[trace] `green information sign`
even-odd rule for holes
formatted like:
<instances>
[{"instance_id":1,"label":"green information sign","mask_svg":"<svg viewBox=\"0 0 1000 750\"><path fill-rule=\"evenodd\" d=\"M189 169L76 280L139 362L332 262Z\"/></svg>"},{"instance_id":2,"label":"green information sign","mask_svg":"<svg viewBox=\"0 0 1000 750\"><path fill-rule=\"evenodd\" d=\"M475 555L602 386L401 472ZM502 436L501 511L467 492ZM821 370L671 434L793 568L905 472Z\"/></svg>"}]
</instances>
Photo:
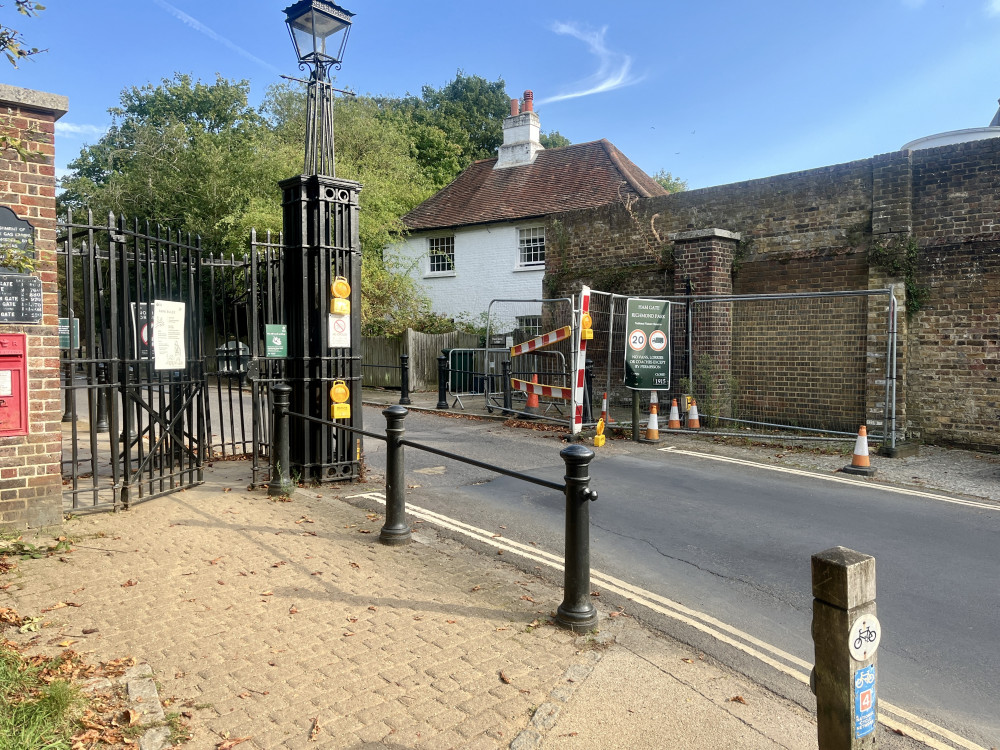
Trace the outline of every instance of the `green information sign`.
<instances>
[{"instance_id":1,"label":"green information sign","mask_svg":"<svg viewBox=\"0 0 1000 750\"><path fill-rule=\"evenodd\" d=\"M664 390L670 387L670 301L629 298L627 302L625 361L625 386L635 390Z\"/></svg>"},{"instance_id":2,"label":"green information sign","mask_svg":"<svg viewBox=\"0 0 1000 750\"><path fill-rule=\"evenodd\" d=\"M287 326L283 324L265 324L265 356L268 358L283 358L287 357L288 348L287 343Z\"/></svg>"},{"instance_id":3,"label":"green information sign","mask_svg":"<svg viewBox=\"0 0 1000 750\"><path fill-rule=\"evenodd\" d=\"M70 325L69 318L59 317L58 322L59 345L61 349L80 348L79 318L74 317L72 320L72 340L70 336Z\"/></svg>"}]
</instances>

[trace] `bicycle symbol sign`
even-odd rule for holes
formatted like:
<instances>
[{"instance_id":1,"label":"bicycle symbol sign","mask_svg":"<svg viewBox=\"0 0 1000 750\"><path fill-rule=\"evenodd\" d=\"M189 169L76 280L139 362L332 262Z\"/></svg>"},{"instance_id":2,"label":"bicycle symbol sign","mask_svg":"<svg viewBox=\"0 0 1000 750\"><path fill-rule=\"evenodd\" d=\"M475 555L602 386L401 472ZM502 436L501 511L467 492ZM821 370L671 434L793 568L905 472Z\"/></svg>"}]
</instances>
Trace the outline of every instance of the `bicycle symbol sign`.
<instances>
[{"instance_id":1,"label":"bicycle symbol sign","mask_svg":"<svg viewBox=\"0 0 1000 750\"><path fill-rule=\"evenodd\" d=\"M875 614L866 614L857 618L851 628L848 638L849 649L852 658L858 661L865 661L871 658L876 651L881 639L881 626Z\"/></svg>"}]
</instances>

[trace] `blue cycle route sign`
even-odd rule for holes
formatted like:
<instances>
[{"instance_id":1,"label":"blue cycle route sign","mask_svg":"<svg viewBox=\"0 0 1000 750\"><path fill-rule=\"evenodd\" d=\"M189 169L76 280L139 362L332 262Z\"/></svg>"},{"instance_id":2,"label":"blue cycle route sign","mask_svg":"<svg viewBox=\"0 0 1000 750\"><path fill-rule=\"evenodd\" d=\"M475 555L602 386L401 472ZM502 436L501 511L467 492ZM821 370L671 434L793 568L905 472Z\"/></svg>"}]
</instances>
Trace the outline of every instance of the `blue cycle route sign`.
<instances>
[{"instance_id":1,"label":"blue cycle route sign","mask_svg":"<svg viewBox=\"0 0 1000 750\"><path fill-rule=\"evenodd\" d=\"M854 674L854 684L855 706L854 715L855 737L859 739L871 734L875 728L877 719L876 714L877 697L876 692L876 679L875 664L857 670Z\"/></svg>"}]
</instances>

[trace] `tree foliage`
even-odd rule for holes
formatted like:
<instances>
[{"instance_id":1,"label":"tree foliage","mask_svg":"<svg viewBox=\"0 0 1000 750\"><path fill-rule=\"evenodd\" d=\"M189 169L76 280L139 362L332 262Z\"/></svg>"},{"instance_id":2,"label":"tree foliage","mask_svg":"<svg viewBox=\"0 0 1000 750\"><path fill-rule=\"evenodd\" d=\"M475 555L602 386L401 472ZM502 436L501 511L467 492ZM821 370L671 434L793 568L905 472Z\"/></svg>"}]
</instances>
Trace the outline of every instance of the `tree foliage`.
<instances>
[{"instance_id":1,"label":"tree foliage","mask_svg":"<svg viewBox=\"0 0 1000 750\"><path fill-rule=\"evenodd\" d=\"M69 164L71 174L62 181L61 207L136 217L201 235L203 246L215 252L245 254L250 230L280 232L282 219L278 181L302 173L305 130L305 92L299 85L281 84L270 87L261 108L248 105L249 83L218 78L210 84L179 73L157 84L123 89L118 105L109 110L113 122L107 133ZM359 231L363 255L363 330L368 334L397 333L408 326L437 331L443 322L431 312L426 298L405 271L384 261L381 250L404 234L403 216L475 159L494 153L502 138L501 123L507 107L503 81L491 82L459 72L456 80L440 89L425 86L422 96L397 99L366 97L337 98L334 111L337 176L362 183Z\"/></svg>"},{"instance_id":2,"label":"tree foliage","mask_svg":"<svg viewBox=\"0 0 1000 750\"><path fill-rule=\"evenodd\" d=\"M687 190L688 185L686 180L674 177L670 172L661 168L657 173L653 175L653 179L666 189L668 193L675 193Z\"/></svg>"},{"instance_id":3,"label":"tree foliage","mask_svg":"<svg viewBox=\"0 0 1000 750\"><path fill-rule=\"evenodd\" d=\"M571 145L571 141L557 131L552 131L548 133L541 133L539 139L542 146L547 149L559 148Z\"/></svg>"},{"instance_id":4,"label":"tree foliage","mask_svg":"<svg viewBox=\"0 0 1000 750\"><path fill-rule=\"evenodd\" d=\"M11 65L17 68L20 61L43 51L36 47L27 47L21 32L4 23L0 23L0 50L7 58ZM33 0L15 0L15 7L18 13L26 17L35 16L41 11L45 10L45 6Z\"/></svg>"}]
</instances>

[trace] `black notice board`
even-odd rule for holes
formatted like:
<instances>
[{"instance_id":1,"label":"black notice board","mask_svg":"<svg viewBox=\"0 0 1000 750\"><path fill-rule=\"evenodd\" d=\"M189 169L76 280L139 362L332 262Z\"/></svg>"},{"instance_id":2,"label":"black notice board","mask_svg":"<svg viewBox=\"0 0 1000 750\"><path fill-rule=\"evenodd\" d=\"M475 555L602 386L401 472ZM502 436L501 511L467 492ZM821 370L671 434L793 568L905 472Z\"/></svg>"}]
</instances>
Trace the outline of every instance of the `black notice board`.
<instances>
[{"instance_id":1,"label":"black notice board","mask_svg":"<svg viewBox=\"0 0 1000 750\"><path fill-rule=\"evenodd\" d=\"M41 323L43 315L42 292L42 284L39 277L28 275L18 275L0 274L0 324L7 323Z\"/></svg>"},{"instance_id":2,"label":"black notice board","mask_svg":"<svg viewBox=\"0 0 1000 750\"><path fill-rule=\"evenodd\" d=\"M35 229L30 222L17 216L11 209L5 206L0 206L0 260L8 253L12 252L21 253L30 258L35 258ZM17 269L5 267L0 262L0 273L17 273Z\"/></svg>"}]
</instances>

